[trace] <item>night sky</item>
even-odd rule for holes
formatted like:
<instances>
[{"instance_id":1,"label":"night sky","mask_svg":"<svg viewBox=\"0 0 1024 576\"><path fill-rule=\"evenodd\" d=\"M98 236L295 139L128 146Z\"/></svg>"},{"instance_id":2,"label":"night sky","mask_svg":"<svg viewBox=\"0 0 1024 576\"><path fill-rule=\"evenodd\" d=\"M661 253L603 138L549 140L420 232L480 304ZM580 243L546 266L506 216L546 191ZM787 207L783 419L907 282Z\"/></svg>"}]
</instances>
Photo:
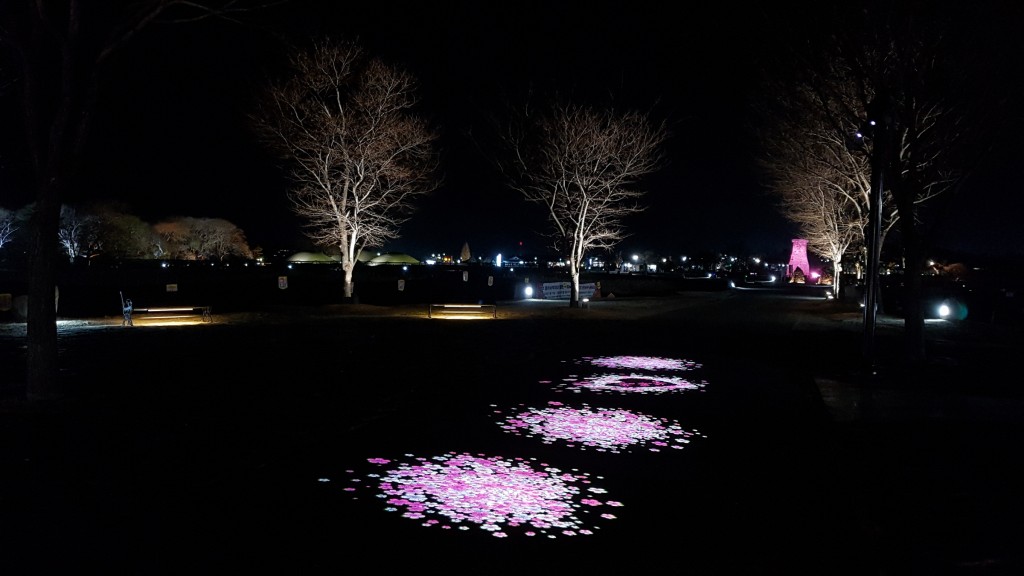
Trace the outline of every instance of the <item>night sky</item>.
<instances>
[{"instance_id":1,"label":"night sky","mask_svg":"<svg viewBox=\"0 0 1024 576\"><path fill-rule=\"evenodd\" d=\"M576 101L639 109L669 123L668 165L646 182L648 210L625 221L629 236L621 245L623 254L645 251L674 256L708 251L786 259L797 230L780 215L754 169L755 144L747 130L759 63L800 30L813 28L816 19L807 9L752 8L746 3L712 3L695 12L670 2L387 2L349 3L292 1L257 15L243 15L244 23L208 22L149 28L112 68L94 131L86 179L79 198L116 198L149 223L173 216L217 217L232 221L245 231L251 244L269 250L306 248L299 223L290 212L282 173L248 130L246 112L268 77L281 62L283 44L274 37L304 38L323 34L359 41L368 51L417 75L424 113L441 133L445 185L421 202L397 241L381 249L423 256L436 251L456 254L467 241L474 256L510 255L543 251L544 216L503 185L466 134L482 130L487 116L530 86L569 95ZM1021 141L1017 138L1001 143L982 173L935 211L943 232L937 242L952 252L974 253L1005 244L1007 254L1024 256L1024 238L1016 222L1024 208ZM20 196L6 192L0 200L7 208ZM1007 8L1004 13L1019 17L1021 10ZM1000 30L1013 29L1003 17Z\"/></svg>"}]
</instances>

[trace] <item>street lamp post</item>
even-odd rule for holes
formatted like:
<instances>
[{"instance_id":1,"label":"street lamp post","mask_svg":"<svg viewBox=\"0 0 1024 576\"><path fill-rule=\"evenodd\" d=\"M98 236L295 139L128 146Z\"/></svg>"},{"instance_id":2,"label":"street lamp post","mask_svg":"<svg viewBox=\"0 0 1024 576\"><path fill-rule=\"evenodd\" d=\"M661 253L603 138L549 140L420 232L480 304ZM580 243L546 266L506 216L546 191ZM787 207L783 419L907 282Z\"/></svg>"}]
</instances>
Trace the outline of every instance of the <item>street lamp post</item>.
<instances>
[{"instance_id":1,"label":"street lamp post","mask_svg":"<svg viewBox=\"0 0 1024 576\"><path fill-rule=\"evenodd\" d=\"M875 342L878 301L880 293L879 280L881 237L881 209L884 177L888 164L888 155L889 111L887 101L879 94L868 108L869 118L873 133L873 145L871 159L872 182L869 217L867 280L864 317L864 333L863 352L866 366L871 376L877 375Z\"/></svg>"}]
</instances>

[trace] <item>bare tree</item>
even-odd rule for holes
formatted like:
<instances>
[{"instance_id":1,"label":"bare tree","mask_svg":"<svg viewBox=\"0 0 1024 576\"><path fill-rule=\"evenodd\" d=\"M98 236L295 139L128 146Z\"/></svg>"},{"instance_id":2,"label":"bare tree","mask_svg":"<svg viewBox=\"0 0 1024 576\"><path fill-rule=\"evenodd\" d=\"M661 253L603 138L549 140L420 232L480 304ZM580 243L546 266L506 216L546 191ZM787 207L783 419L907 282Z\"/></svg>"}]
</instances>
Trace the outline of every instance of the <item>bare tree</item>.
<instances>
[{"instance_id":1,"label":"bare tree","mask_svg":"<svg viewBox=\"0 0 1024 576\"><path fill-rule=\"evenodd\" d=\"M808 240L808 249L833 262L834 293L839 294L843 258L850 248L864 246L869 223L871 199L871 143L857 137L859 126L856 120L866 113L859 109L853 84L840 80L850 75L838 69L831 73L833 91L826 95L812 86L791 82L774 86L775 98L771 100L765 113L768 122L762 134L759 163L768 180L769 189L777 197L783 216L798 225L801 235ZM887 189L883 194L881 235L883 239L898 219L891 194Z\"/></svg>"},{"instance_id":2,"label":"bare tree","mask_svg":"<svg viewBox=\"0 0 1024 576\"><path fill-rule=\"evenodd\" d=\"M785 214L788 219L798 225L802 237L808 241L806 248L832 262L833 293L837 295L841 292L841 280L844 256L852 245L864 239L864 222L859 220L860 208L847 196L837 194L822 182L816 187L793 188L785 193L781 202L785 208Z\"/></svg>"},{"instance_id":3,"label":"bare tree","mask_svg":"<svg viewBox=\"0 0 1024 576\"><path fill-rule=\"evenodd\" d=\"M220 259L222 250L218 247L229 240L229 230L236 227L227 221L190 217L177 217L157 223L152 227L158 243L161 257L180 260L195 260ZM231 250L223 250L223 257L229 254Z\"/></svg>"},{"instance_id":4,"label":"bare tree","mask_svg":"<svg viewBox=\"0 0 1024 576\"><path fill-rule=\"evenodd\" d=\"M957 191L991 149L997 132L1010 127L1003 112L1010 112L1019 91L993 85L994 79L1016 74L992 74L989 61L1000 57L983 49L962 50L961 41L973 44L988 42L989 27L999 15L982 10L966 19L962 13L927 15L903 12L896 5L865 12L864 35L838 43L837 58L844 62L863 83L864 120L877 120L878 126L868 136L872 139L878 175L892 194L899 220L897 228L905 269L903 282L905 291L905 360L912 366L925 359L923 292L922 275L926 265L926 204L941 195Z\"/></svg>"},{"instance_id":5,"label":"bare tree","mask_svg":"<svg viewBox=\"0 0 1024 576\"><path fill-rule=\"evenodd\" d=\"M72 263L83 254L84 249L88 246L89 239L95 234L96 220L93 215L66 204L61 209L60 225L58 233L58 241Z\"/></svg>"},{"instance_id":6,"label":"bare tree","mask_svg":"<svg viewBox=\"0 0 1024 576\"><path fill-rule=\"evenodd\" d=\"M131 212L129 208L118 202L108 202L92 205L90 215L93 220L92 228L95 232L91 237L93 244L90 251L97 255L122 259L143 259L152 258L157 241L151 225Z\"/></svg>"},{"instance_id":7,"label":"bare tree","mask_svg":"<svg viewBox=\"0 0 1024 576\"><path fill-rule=\"evenodd\" d=\"M251 258L251 251L245 238L244 232L234 224L224 219L208 218L183 218L178 220L185 234L181 241L190 259L207 260L222 260L234 256L245 258Z\"/></svg>"},{"instance_id":8,"label":"bare tree","mask_svg":"<svg viewBox=\"0 0 1024 576\"><path fill-rule=\"evenodd\" d=\"M0 48L10 53L24 120L24 134L35 187L35 208L29 227L29 292L26 397L31 400L52 395L58 379L58 355L55 305L57 243L62 199L75 184L105 72L113 59L143 30L156 22L182 22L215 16L229 17L245 9L239 0L145 0L135 3L112 3L71 0L64 2L20 2L12 0L0 3Z\"/></svg>"},{"instance_id":9,"label":"bare tree","mask_svg":"<svg viewBox=\"0 0 1024 576\"><path fill-rule=\"evenodd\" d=\"M954 10L939 5L917 6L912 10L901 4L882 4L869 8L840 6L834 34L817 43L807 44L811 51L790 53L788 67L794 60L802 64L795 88L813 94L813 99L795 96L816 109L811 118L829 119L826 133L845 136L844 147L855 148L848 136L859 132L865 136L859 166L840 167L828 178L834 190L849 192L864 188L864 158L871 159L870 178L885 195L879 208L878 230L893 227L885 239L898 238L905 266L904 276L906 359L912 365L924 359L924 344L921 273L925 260L923 207L936 197L957 190L991 147L992 137L1006 118L1000 116L1018 93L995 84L1014 74L992 74L991 61L1012 61L981 49L999 45L985 34L1000 15L982 10ZM876 243L872 233L867 239L874 254L881 253L881 237ZM795 139L808 138L808 131L796 132ZM885 202L889 194L894 212L887 211Z\"/></svg>"},{"instance_id":10,"label":"bare tree","mask_svg":"<svg viewBox=\"0 0 1024 576\"><path fill-rule=\"evenodd\" d=\"M2 207L0 207L0 250L8 243L12 236L18 229L16 225L16 216L15 212Z\"/></svg>"},{"instance_id":11,"label":"bare tree","mask_svg":"<svg viewBox=\"0 0 1024 576\"><path fill-rule=\"evenodd\" d=\"M181 219L174 219L159 222L153 225L153 230L156 241L156 246L155 255L159 258L184 259L185 249L187 245L188 227Z\"/></svg>"},{"instance_id":12,"label":"bare tree","mask_svg":"<svg viewBox=\"0 0 1024 576\"><path fill-rule=\"evenodd\" d=\"M660 168L663 158L660 147L669 137L664 123L655 124L645 115L638 112L617 113L611 109L598 110L582 106L556 105L547 114L525 116L523 130L511 126L505 140L512 153L504 164L511 186L529 202L543 206L546 210L554 249L568 258L571 283L569 307L579 307L579 280L582 262L589 251L609 250L625 237L624 217L645 209L639 202L645 193L640 186L644 177Z\"/></svg>"},{"instance_id":13,"label":"bare tree","mask_svg":"<svg viewBox=\"0 0 1024 576\"><path fill-rule=\"evenodd\" d=\"M431 192L440 184L435 175L439 159L434 145L437 136L424 120L413 113L417 102L415 79L410 74L368 56L357 43L327 39L316 41L311 50L293 52L289 78L268 88L267 99L252 116L260 137L289 162L294 188L290 196L296 213L305 220L306 234L318 246L340 248L345 278L344 298L351 299L354 293L353 271L363 249L381 246L387 241L399 237L400 227L414 210L416 198Z\"/></svg>"}]
</instances>

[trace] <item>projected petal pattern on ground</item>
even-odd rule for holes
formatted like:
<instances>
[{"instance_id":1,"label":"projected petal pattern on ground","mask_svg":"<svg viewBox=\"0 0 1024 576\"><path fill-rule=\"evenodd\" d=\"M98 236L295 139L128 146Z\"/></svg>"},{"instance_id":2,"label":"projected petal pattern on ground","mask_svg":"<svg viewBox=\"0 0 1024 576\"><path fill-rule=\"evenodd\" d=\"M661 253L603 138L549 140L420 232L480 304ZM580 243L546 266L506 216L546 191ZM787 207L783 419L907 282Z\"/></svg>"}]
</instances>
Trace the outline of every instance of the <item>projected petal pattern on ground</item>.
<instances>
[{"instance_id":1,"label":"projected petal pattern on ground","mask_svg":"<svg viewBox=\"0 0 1024 576\"><path fill-rule=\"evenodd\" d=\"M570 391L574 392L589 391L599 393L655 394L672 393L679 393L693 391L703 391L706 385L706 381L692 381L680 377L664 376L655 376L639 374L620 375L616 374L607 374L581 378L577 377L564 378L560 383L555 384L556 391Z\"/></svg>"},{"instance_id":2,"label":"projected petal pattern on ground","mask_svg":"<svg viewBox=\"0 0 1024 576\"><path fill-rule=\"evenodd\" d=\"M593 409L585 405L581 408L566 407L557 402L551 402L548 408L529 408L521 405L514 410L512 414L498 421L499 426L507 432L528 437L538 437L548 444L563 441L568 443L570 447L595 448L599 451L616 453L638 446L647 446L650 451L659 451L664 448L682 449L698 432L684 430L679 424L666 419L657 418L622 409L597 408ZM502 410L495 410L496 415L502 415Z\"/></svg>"},{"instance_id":3,"label":"projected petal pattern on ground","mask_svg":"<svg viewBox=\"0 0 1024 576\"><path fill-rule=\"evenodd\" d=\"M699 369L701 365L692 360L646 356L620 355L622 356L590 357L584 357L580 362L592 365L600 368L655 371L683 371Z\"/></svg>"},{"instance_id":4,"label":"projected petal pattern on ground","mask_svg":"<svg viewBox=\"0 0 1024 576\"><path fill-rule=\"evenodd\" d=\"M384 473L367 475L368 487L357 477L345 491L357 493L362 486L376 491L376 496L386 501L386 510L400 512L403 517L422 521L422 526L469 530L473 524L497 537L508 537L513 531L528 536L542 535L551 538L562 536L591 535L597 527L586 522L615 519L609 510L622 504L604 498L604 489L592 485L590 475L576 471L568 472L524 458L507 459L453 452L431 458L404 455L408 460L397 462L381 458L368 459L369 463L385 467Z\"/></svg>"}]
</instances>

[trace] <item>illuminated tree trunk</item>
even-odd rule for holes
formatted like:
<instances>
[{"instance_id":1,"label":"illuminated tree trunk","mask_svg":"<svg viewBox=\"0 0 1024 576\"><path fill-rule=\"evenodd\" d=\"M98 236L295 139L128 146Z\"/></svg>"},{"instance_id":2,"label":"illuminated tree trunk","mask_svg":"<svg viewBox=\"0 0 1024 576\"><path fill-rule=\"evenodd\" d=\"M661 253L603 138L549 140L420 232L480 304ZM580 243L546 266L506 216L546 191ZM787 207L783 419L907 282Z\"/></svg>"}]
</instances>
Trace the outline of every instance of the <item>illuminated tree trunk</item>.
<instances>
[{"instance_id":1,"label":"illuminated tree trunk","mask_svg":"<svg viewBox=\"0 0 1024 576\"><path fill-rule=\"evenodd\" d=\"M355 259L347 259L343 262L344 280L344 297L347 302L352 300L354 296L354 271Z\"/></svg>"},{"instance_id":2,"label":"illuminated tree trunk","mask_svg":"<svg viewBox=\"0 0 1024 576\"><path fill-rule=\"evenodd\" d=\"M569 307L574 308L579 307L579 290L580 269L573 257L570 261L570 278L571 276L570 290Z\"/></svg>"}]
</instances>

